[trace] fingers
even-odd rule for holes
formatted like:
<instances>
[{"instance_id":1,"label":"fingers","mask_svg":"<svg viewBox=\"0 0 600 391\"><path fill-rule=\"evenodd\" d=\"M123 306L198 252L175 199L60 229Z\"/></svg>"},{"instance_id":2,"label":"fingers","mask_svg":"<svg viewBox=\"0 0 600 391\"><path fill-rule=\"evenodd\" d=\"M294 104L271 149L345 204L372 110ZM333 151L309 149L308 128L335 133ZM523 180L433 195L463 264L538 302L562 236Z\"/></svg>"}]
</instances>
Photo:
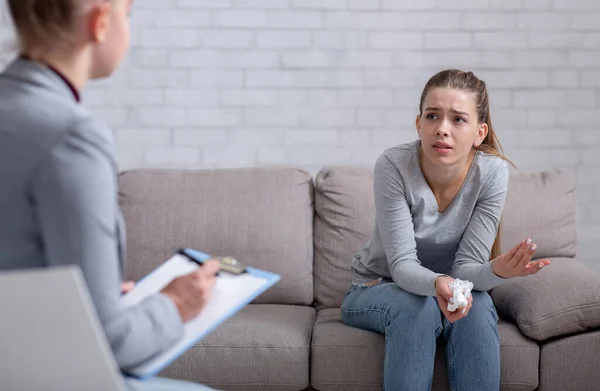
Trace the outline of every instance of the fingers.
<instances>
[{"instance_id":1,"label":"fingers","mask_svg":"<svg viewBox=\"0 0 600 391\"><path fill-rule=\"evenodd\" d=\"M531 239L528 239L521 243L521 244L518 250L511 260L510 264L514 267L518 267L521 263L522 260L531 244Z\"/></svg>"},{"instance_id":2,"label":"fingers","mask_svg":"<svg viewBox=\"0 0 600 391\"><path fill-rule=\"evenodd\" d=\"M473 301L472 296L469 297L467 306L463 308L458 309L453 312L448 311L447 308L448 302L441 303L440 299L438 295L438 302L443 313L447 320L451 323L457 322L459 320L468 316L469 312L472 306Z\"/></svg>"},{"instance_id":3,"label":"fingers","mask_svg":"<svg viewBox=\"0 0 600 391\"><path fill-rule=\"evenodd\" d=\"M532 275L537 273L550 264L550 261L547 259L541 259L543 260L539 260L532 262L531 262L527 265L525 271L527 276L528 275Z\"/></svg>"},{"instance_id":4,"label":"fingers","mask_svg":"<svg viewBox=\"0 0 600 391\"><path fill-rule=\"evenodd\" d=\"M523 245L524 241L522 241L516 245L506 254L508 258L508 259L512 259L516 254L521 247Z\"/></svg>"},{"instance_id":5,"label":"fingers","mask_svg":"<svg viewBox=\"0 0 600 391\"><path fill-rule=\"evenodd\" d=\"M202 269L204 269L207 275L212 276L216 275L219 272L220 268L220 262L217 260L210 260L202 264Z\"/></svg>"},{"instance_id":6,"label":"fingers","mask_svg":"<svg viewBox=\"0 0 600 391\"><path fill-rule=\"evenodd\" d=\"M527 267L530 263L537 248L537 244L533 244L529 246L528 246L522 258L519 263L519 267L523 268Z\"/></svg>"},{"instance_id":7,"label":"fingers","mask_svg":"<svg viewBox=\"0 0 600 391\"><path fill-rule=\"evenodd\" d=\"M468 304L462 311L462 317L466 317L468 314L471 308L472 308L473 298L471 295L468 300Z\"/></svg>"},{"instance_id":8,"label":"fingers","mask_svg":"<svg viewBox=\"0 0 600 391\"><path fill-rule=\"evenodd\" d=\"M445 284L439 288L439 293L446 301L450 300L453 296L453 293L447 284Z\"/></svg>"},{"instance_id":9,"label":"fingers","mask_svg":"<svg viewBox=\"0 0 600 391\"><path fill-rule=\"evenodd\" d=\"M220 269L220 265L219 261L215 260L210 260L203 263L202 266L192 273L196 279L201 279L214 278Z\"/></svg>"},{"instance_id":10,"label":"fingers","mask_svg":"<svg viewBox=\"0 0 600 391\"><path fill-rule=\"evenodd\" d=\"M461 314L462 309L457 309L456 311L452 312L451 313L448 309L448 302L445 298L438 294L437 297L438 305L444 316L450 323L453 323L464 317L462 313Z\"/></svg>"},{"instance_id":11,"label":"fingers","mask_svg":"<svg viewBox=\"0 0 600 391\"><path fill-rule=\"evenodd\" d=\"M446 315L447 320L451 323L457 322L459 320L465 317L466 315L462 313L463 309L457 309L456 311L452 312L448 312L448 315Z\"/></svg>"},{"instance_id":12,"label":"fingers","mask_svg":"<svg viewBox=\"0 0 600 391\"><path fill-rule=\"evenodd\" d=\"M128 293L135 288L135 282L133 281L127 281L122 283L121 283L120 287L121 291L122 294Z\"/></svg>"},{"instance_id":13,"label":"fingers","mask_svg":"<svg viewBox=\"0 0 600 391\"><path fill-rule=\"evenodd\" d=\"M551 263L552 262L548 259L542 259L537 261L538 263L542 263L544 267L550 265Z\"/></svg>"}]
</instances>

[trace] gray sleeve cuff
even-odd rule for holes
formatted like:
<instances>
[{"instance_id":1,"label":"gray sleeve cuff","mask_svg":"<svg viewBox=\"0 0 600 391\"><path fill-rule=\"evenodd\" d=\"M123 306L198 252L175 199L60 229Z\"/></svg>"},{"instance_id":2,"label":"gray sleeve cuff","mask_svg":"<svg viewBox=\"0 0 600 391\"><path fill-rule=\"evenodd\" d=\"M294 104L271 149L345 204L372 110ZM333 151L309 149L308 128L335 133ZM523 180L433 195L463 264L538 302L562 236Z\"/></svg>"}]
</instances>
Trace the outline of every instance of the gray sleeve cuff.
<instances>
[{"instance_id":1,"label":"gray sleeve cuff","mask_svg":"<svg viewBox=\"0 0 600 391\"><path fill-rule=\"evenodd\" d=\"M184 328L182 320L175 303L165 294L159 293L145 301L140 305L146 305L147 302L151 302L147 305L153 309L155 313L159 318L160 324L164 338L164 342L165 348L169 348L180 340L183 336L184 332Z\"/></svg>"},{"instance_id":2,"label":"gray sleeve cuff","mask_svg":"<svg viewBox=\"0 0 600 391\"><path fill-rule=\"evenodd\" d=\"M487 291L502 283L507 280L498 276L492 271L492 262L487 262L484 264L464 264L454 269L452 273L452 277L473 282L474 290L481 291Z\"/></svg>"},{"instance_id":3,"label":"gray sleeve cuff","mask_svg":"<svg viewBox=\"0 0 600 391\"><path fill-rule=\"evenodd\" d=\"M487 262L484 267L485 267L484 275L485 275L491 286L491 287L486 290L488 290L505 282L507 279L501 277L494 273L492 266L492 262Z\"/></svg>"}]
</instances>

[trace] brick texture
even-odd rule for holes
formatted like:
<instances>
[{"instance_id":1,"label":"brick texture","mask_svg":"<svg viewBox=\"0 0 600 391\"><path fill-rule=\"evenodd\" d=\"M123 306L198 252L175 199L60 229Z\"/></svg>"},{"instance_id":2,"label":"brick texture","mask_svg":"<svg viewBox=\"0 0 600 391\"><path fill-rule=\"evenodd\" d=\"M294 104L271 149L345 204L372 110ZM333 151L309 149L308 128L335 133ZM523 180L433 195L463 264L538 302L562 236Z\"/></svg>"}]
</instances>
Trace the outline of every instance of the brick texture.
<instances>
[{"instance_id":1,"label":"brick texture","mask_svg":"<svg viewBox=\"0 0 600 391\"><path fill-rule=\"evenodd\" d=\"M146 0L135 2L132 18L132 47L123 65L111 79L91 83L84 92L84 101L115 130L118 158L123 169L137 167L207 168L289 164L303 167L314 173L325 164L371 165L384 148L415 138L414 122L420 91L429 76L446 66L472 70L488 83L496 130L508 156L524 171L563 168L569 170L578 181L580 257L600 270L600 262L594 242L600 239L600 128L600 0ZM0 0L0 68L14 56L16 45L4 0Z\"/></svg>"}]
</instances>

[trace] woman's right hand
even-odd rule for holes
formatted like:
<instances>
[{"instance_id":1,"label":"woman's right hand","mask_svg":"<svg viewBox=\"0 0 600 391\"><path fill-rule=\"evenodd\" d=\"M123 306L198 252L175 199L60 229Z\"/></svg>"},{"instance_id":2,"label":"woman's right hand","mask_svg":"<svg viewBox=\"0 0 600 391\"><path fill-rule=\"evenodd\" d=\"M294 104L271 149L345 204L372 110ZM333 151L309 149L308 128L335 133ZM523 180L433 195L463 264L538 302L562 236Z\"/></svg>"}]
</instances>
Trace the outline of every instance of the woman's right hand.
<instances>
[{"instance_id":1,"label":"woman's right hand","mask_svg":"<svg viewBox=\"0 0 600 391\"><path fill-rule=\"evenodd\" d=\"M436 296L439 308L450 323L453 323L467 316L468 313L472 305L472 296L469 296L468 305L463 309L458 309L452 312L448 311L448 306L449 300L453 297L453 293L449 286L449 284L455 279L448 276L440 276L435 281Z\"/></svg>"},{"instance_id":2,"label":"woman's right hand","mask_svg":"<svg viewBox=\"0 0 600 391\"><path fill-rule=\"evenodd\" d=\"M531 239L528 239L518 244L508 252L497 257L492 262L492 269L495 274L503 278L509 278L532 275L538 272L544 267L550 264L550 260L546 259L543 259L532 262L531 261L537 247L536 245L532 243Z\"/></svg>"},{"instance_id":3,"label":"woman's right hand","mask_svg":"<svg viewBox=\"0 0 600 391\"><path fill-rule=\"evenodd\" d=\"M216 260L205 261L199 269L187 275L176 278L163 289L162 293L169 297L175 303L181 318L184 323L192 319L199 314L209 299L213 288L216 282L216 275L220 269L220 263Z\"/></svg>"}]
</instances>

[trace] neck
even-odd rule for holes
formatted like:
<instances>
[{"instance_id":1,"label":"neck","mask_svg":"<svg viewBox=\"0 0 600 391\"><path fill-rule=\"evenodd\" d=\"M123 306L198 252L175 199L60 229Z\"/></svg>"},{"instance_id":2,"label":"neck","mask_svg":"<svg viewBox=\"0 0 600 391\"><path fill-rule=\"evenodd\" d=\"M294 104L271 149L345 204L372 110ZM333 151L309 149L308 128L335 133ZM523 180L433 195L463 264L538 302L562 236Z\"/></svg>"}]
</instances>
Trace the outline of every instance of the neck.
<instances>
[{"instance_id":1,"label":"neck","mask_svg":"<svg viewBox=\"0 0 600 391\"><path fill-rule=\"evenodd\" d=\"M434 193L441 193L448 189L462 184L468 172L475 155L474 151L468 154L466 158L461 160L450 166L442 166L432 165L425 157L421 148L420 153L420 165L424 176L430 187Z\"/></svg>"},{"instance_id":2,"label":"neck","mask_svg":"<svg viewBox=\"0 0 600 391\"><path fill-rule=\"evenodd\" d=\"M32 60L39 62L52 67L61 73L73 86L76 90L81 91L89 79L89 61L82 51L66 52L61 51L51 52L53 51L44 52L33 50L26 50L22 53Z\"/></svg>"}]
</instances>

